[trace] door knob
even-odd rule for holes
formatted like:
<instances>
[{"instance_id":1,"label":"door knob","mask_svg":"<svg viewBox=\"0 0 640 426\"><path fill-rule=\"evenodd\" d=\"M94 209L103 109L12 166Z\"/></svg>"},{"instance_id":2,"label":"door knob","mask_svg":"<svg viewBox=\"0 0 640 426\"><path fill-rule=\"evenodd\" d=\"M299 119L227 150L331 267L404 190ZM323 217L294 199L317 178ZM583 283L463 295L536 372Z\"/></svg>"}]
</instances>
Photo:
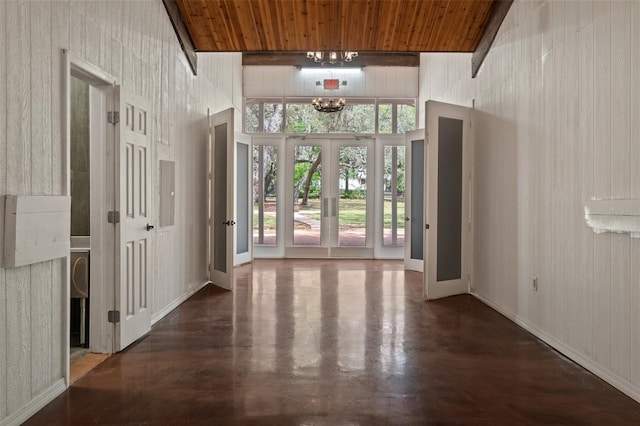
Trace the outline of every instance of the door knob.
<instances>
[{"instance_id":1,"label":"door knob","mask_svg":"<svg viewBox=\"0 0 640 426\"><path fill-rule=\"evenodd\" d=\"M154 226L150 224L147 224L146 226L146 230L149 231L155 228L154 227Z\"/></svg>"},{"instance_id":2,"label":"door knob","mask_svg":"<svg viewBox=\"0 0 640 426\"><path fill-rule=\"evenodd\" d=\"M222 223L223 225L232 226L236 224L236 222L231 220L226 220L228 221L223 221Z\"/></svg>"},{"instance_id":3,"label":"door knob","mask_svg":"<svg viewBox=\"0 0 640 426\"><path fill-rule=\"evenodd\" d=\"M405 221L410 221L410 218L409 217L405 217Z\"/></svg>"}]
</instances>

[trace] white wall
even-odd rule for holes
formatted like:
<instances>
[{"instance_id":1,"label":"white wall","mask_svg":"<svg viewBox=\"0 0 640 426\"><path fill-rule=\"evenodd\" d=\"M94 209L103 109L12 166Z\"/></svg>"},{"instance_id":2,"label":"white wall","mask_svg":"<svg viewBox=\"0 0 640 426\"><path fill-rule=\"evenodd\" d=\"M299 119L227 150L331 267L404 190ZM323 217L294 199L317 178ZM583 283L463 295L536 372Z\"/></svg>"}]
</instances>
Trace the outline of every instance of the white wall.
<instances>
[{"instance_id":1,"label":"white wall","mask_svg":"<svg viewBox=\"0 0 640 426\"><path fill-rule=\"evenodd\" d=\"M625 234L595 234L585 224L583 208L587 200L640 198L640 73L640 1L516 1L512 7L476 80L470 78L470 55L442 54L421 55L420 100L433 99L470 106L475 98L474 199L474 284L477 295L640 402L640 240ZM539 291L532 290L532 276L538 276Z\"/></svg>"},{"instance_id":2,"label":"white wall","mask_svg":"<svg viewBox=\"0 0 640 426\"><path fill-rule=\"evenodd\" d=\"M362 69L306 69L299 70L292 66L244 66L244 95L248 97L269 97L298 96L303 97L324 96L347 97L378 97L415 98L418 91L418 83L419 67L366 67ZM337 90L325 90L322 85L316 85L317 80L321 82L325 79L337 79L348 82L346 86L342 86Z\"/></svg>"},{"instance_id":3,"label":"white wall","mask_svg":"<svg viewBox=\"0 0 640 426\"><path fill-rule=\"evenodd\" d=\"M216 111L235 105L239 112L242 104L241 56L237 54L200 55L199 76L194 78L187 64L161 1L78 1L56 0L30 1L0 0L0 194L60 194L62 190L62 154L61 121L62 49L67 49L75 56L90 62L117 78L119 84L152 101L154 125L152 129L154 185L157 189L158 159L176 160L176 225L158 230L154 280L152 284L154 320L158 318L200 284L206 278L206 178L207 106ZM64 284L61 278L62 259L15 269L0 269L0 423L13 423L64 388L64 339ZM0 241L3 227L0 222Z\"/></svg>"}]
</instances>

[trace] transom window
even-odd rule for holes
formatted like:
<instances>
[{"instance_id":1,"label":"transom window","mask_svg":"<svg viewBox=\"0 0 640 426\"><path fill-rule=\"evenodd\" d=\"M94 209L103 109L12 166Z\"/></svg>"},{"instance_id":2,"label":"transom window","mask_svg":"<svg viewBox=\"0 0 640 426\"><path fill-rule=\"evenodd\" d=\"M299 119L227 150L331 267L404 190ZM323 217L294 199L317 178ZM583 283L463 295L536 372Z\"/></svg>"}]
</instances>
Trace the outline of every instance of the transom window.
<instances>
[{"instance_id":1,"label":"transom window","mask_svg":"<svg viewBox=\"0 0 640 426\"><path fill-rule=\"evenodd\" d=\"M345 98L347 104L342 111L331 113L324 113L316 111L311 103L313 99L308 97L289 97L285 98L245 98L244 130L248 133L279 133L298 134L321 133L400 134L416 129L416 118L415 99Z\"/></svg>"}]
</instances>

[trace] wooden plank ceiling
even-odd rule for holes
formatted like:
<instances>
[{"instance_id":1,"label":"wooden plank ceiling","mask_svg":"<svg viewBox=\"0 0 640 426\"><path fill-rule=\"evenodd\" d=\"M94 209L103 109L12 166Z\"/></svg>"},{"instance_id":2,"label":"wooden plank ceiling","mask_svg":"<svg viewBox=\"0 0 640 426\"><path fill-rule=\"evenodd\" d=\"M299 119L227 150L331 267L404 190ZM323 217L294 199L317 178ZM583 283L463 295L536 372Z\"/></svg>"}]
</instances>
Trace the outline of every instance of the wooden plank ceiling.
<instances>
[{"instance_id":1,"label":"wooden plank ceiling","mask_svg":"<svg viewBox=\"0 0 640 426\"><path fill-rule=\"evenodd\" d=\"M494 0L176 0L183 19L186 24L197 51L204 52L295 52L318 51L396 52L473 52L479 43L494 6Z\"/></svg>"}]
</instances>

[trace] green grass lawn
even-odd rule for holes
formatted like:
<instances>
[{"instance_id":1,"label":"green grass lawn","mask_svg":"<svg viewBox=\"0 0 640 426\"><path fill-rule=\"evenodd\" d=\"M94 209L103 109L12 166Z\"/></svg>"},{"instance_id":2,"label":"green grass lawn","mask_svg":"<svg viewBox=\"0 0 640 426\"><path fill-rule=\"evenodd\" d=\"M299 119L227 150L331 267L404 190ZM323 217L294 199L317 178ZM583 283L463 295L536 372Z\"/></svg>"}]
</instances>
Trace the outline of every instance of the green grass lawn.
<instances>
[{"instance_id":1,"label":"green grass lawn","mask_svg":"<svg viewBox=\"0 0 640 426\"><path fill-rule=\"evenodd\" d=\"M340 219L340 226L357 227L363 227L366 222L366 200L344 199L339 200ZM321 204L319 199L310 199L307 206L299 206L300 212L313 219L317 220L321 220ZM391 200L384 200L384 228L391 228ZM404 228L405 206L403 201L398 201L398 210L397 227ZM276 220L274 216L265 215L265 229L275 229L276 224ZM254 208L253 226L257 229L258 223L258 210Z\"/></svg>"}]
</instances>

